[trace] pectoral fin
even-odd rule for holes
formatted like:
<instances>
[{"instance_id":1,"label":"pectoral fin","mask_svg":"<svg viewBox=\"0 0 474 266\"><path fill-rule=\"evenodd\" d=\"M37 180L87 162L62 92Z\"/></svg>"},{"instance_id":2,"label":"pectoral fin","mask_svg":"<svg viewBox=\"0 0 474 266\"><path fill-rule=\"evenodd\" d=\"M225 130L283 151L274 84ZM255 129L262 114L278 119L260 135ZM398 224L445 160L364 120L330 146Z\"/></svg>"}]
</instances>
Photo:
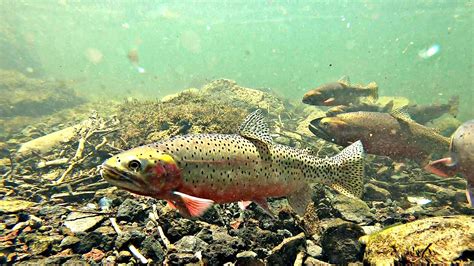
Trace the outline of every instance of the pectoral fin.
<instances>
[{"instance_id":1,"label":"pectoral fin","mask_svg":"<svg viewBox=\"0 0 474 266\"><path fill-rule=\"evenodd\" d=\"M188 216L195 217L203 215L205 211L211 207L214 203L214 201L207 199L200 198L192 196L179 192L174 191L173 194L179 197L180 200L176 202L176 206L179 210L184 216Z\"/></svg>"},{"instance_id":2,"label":"pectoral fin","mask_svg":"<svg viewBox=\"0 0 474 266\"><path fill-rule=\"evenodd\" d=\"M450 157L445 158L441 159L431 162L424 167L425 171L429 172L442 177L449 177L454 175L455 173L455 168Z\"/></svg>"},{"instance_id":3,"label":"pectoral fin","mask_svg":"<svg viewBox=\"0 0 474 266\"><path fill-rule=\"evenodd\" d=\"M468 182L467 184L466 193L467 199L471 208L474 208L474 185L473 185Z\"/></svg>"},{"instance_id":4,"label":"pectoral fin","mask_svg":"<svg viewBox=\"0 0 474 266\"><path fill-rule=\"evenodd\" d=\"M253 202L251 201L240 201L239 200L238 205L241 210L246 210L248 206Z\"/></svg>"},{"instance_id":5,"label":"pectoral fin","mask_svg":"<svg viewBox=\"0 0 474 266\"><path fill-rule=\"evenodd\" d=\"M291 194L287 196L287 199L291 207L295 210L298 215L303 216L305 212L307 207L311 201L312 192L310 187L308 186L310 185L304 185L303 187Z\"/></svg>"}]
</instances>

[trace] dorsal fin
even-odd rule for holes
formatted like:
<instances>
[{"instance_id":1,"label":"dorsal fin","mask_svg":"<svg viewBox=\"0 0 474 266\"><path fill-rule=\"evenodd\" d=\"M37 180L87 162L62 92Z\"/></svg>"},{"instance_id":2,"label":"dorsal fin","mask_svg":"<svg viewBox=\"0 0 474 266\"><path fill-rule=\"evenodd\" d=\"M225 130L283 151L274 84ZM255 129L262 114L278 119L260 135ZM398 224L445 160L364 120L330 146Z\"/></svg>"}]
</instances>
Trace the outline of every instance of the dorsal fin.
<instances>
[{"instance_id":1,"label":"dorsal fin","mask_svg":"<svg viewBox=\"0 0 474 266\"><path fill-rule=\"evenodd\" d=\"M246 138L259 141L264 143L270 146L273 142L272 138L269 133L269 129L264 120L261 110L257 109L257 110L247 116L243 123L239 126L238 132L241 136Z\"/></svg>"},{"instance_id":2,"label":"dorsal fin","mask_svg":"<svg viewBox=\"0 0 474 266\"><path fill-rule=\"evenodd\" d=\"M344 83L345 85L349 86L350 84L350 77L347 75L342 76L341 78L339 78L338 82Z\"/></svg>"},{"instance_id":3,"label":"dorsal fin","mask_svg":"<svg viewBox=\"0 0 474 266\"><path fill-rule=\"evenodd\" d=\"M390 115L400 121L407 122L415 122L411 117L407 111L407 106L404 106L396 109L392 109L392 111L390 111Z\"/></svg>"}]
</instances>

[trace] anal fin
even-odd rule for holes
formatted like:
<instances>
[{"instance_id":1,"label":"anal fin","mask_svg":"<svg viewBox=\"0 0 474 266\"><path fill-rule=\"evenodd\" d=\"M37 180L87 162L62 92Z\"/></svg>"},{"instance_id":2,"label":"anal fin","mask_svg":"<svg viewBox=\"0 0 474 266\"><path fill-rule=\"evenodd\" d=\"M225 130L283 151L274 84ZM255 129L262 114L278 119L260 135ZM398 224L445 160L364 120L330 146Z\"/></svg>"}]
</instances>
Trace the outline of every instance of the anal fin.
<instances>
[{"instance_id":1,"label":"anal fin","mask_svg":"<svg viewBox=\"0 0 474 266\"><path fill-rule=\"evenodd\" d=\"M287 197L289 204L296 212L299 216L303 216L305 212L307 207L311 201L312 193L310 186L306 183L303 187L289 195Z\"/></svg>"},{"instance_id":2,"label":"anal fin","mask_svg":"<svg viewBox=\"0 0 474 266\"><path fill-rule=\"evenodd\" d=\"M254 202L264 210L265 212L266 213L273 218L275 218L276 217L274 213L270 210L267 200L264 198L260 198L262 199L254 199L253 202Z\"/></svg>"}]
</instances>

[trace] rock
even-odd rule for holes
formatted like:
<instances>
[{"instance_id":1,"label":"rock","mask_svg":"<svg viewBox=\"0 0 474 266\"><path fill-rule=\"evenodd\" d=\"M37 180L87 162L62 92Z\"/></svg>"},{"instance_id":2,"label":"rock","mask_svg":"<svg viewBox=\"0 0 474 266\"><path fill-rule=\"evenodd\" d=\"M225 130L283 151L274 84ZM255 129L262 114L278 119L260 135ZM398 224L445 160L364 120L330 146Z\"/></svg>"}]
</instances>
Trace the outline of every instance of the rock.
<instances>
[{"instance_id":1,"label":"rock","mask_svg":"<svg viewBox=\"0 0 474 266\"><path fill-rule=\"evenodd\" d=\"M75 137L77 133L82 127L82 123L77 125L69 127L63 129L34 139L22 144L21 145L16 154L20 157L25 157L31 155L33 152L41 154L46 154L50 152L55 148L58 147L64 143L71 141Z\"/></svg>"},{"instance_id":2,"label":"rock","mask_svg":"<svg viewBox=\"0 0 474 266\"><path fill-rule=\"evenodd\" d=\"M65 226L75 233L80 232L85 232L95 227L104 220L104 216L91 214L90 213L72 212L67 217L65 222L64 223Z\"/></svg>"},{"instance_id":3,"label":"rock","mask_svg":"<svg viewBox=\"0 0 474 266\"><path fill-rule=\"evenodd\" d=\"M47 254L50 250L53 244L57 244L61 241L63 237L58 235L52 236L34 235L30 235L26 238L26 242L28 246L29 253L34 256Z\"/></svg>"},{"instance_id":4,"label":"rock","mask_svg":"<svg viewBox=\"0 0 474 266\"><path fill-rule=\"evenodd\" d=\"M318 266L327 265L331 265L331 264L324 262L312 257L307 257L305 261L304 262L304 266Z\"/></svg>"},{"instance_id":5,"label":"rock","mask_svg":"<svg viewBox=\"0 0 474 266\"><path fill-rule=\"evenodd\" d=\"M105 253L102 251L98 249L93 248L91 251L85 254L83 254L82 258L88 261L99 262L105 257Z\"/></svg>"},{"instance_id":6,"label":"rock","mask_svg":"<svg viewBox=\"0 0 474 266\"><path fill-rule=\"evenodd\" d=\"M65 237L64 237L59 246L59 247L64 248L72 247L73 246L80 242L80 239L78 237L72 236L67 236Z\"/></svg>"},{"instance_id":7,"label":"rock","mask_svg":"<svg viewBox=\"0 0 474 266\"><path fill-rule=\"evenodd\" d=\"M360 261L362 258L361 245L358 241L359 238L364 235L364 231L359 225L339 219L332 219L322 222L321 226L323 230L320 241L324 257L326 257L330 263L339 264L346 264L350 262Z\"/></svg>"},{"instance_id":8,"label":"rock","mask_svg":"<svg viewBox=\"0 0 474 266\"><path fill-rule=\"evenodd\" d=\"M267 263L271 265L285 265L290 262L294 262L296 258L299 249L304 247L306 245L304 232L297 235L289 238L284 239L279 245L272 249L270 256L267 259Z\"/></svg>"},{"instance_id":9,"label":"rock","mask_svg":"<svg viewBox=\"0 0 474 266\"><path fill-rule=\"evenodd\" d=\"M26 210L36 205L36 203L24 200L7 199L3 199L1 200L0 201L0 213L14 213Z\"/></svg>"},{"instance_id":10,"label":"rock","mask_svg":"<svg viewBox=\"0 0 474 266\"><path fill-rule=\"evenodd\" d=\"M306 253L310 256L316 258L317 258L321 257L322 253L322 248L314 243L314 242L310 240L306 240Z\"/></svg>"},{"instance_id":11,"label":"rock","mask_svg":"<svg viewBox=\"0 0 474 266\"><path fill-rule=\"evenodd\" d=\"M366 223L374 219L374 214L370 212L370 209L365 202L359 199L351 198L339 194L335 196L335 197L332 203L333 207L339 212L341 218L345 220L350 221L357 223Z\"/></svg>"},{"instance_id":12,"label":"rock","mask_svg":"<svg viewBox=\"0 0 474 266\"><path fill-rule=\"evenodd\" d=\"M52 217L52 216L56 217L60 217L68 213L67 209L57 205L52 205L54 206L45 206L41 208L38 212L38 216L43 216Z\"/></svg>"},{"instance_id":13,"label":"rock","mask_svg":"<svg viewBox=\"0 0 474 266\"><path fill-rule=\"evenodd\" d=\"M143 205L134 200L130 199L126 199L119 207L117 213L117 219L119 220L132 221L140 221L145 219L146 215L146 211Z\"/></svg>"},{"instance_id":14,"label":"rock","mask_svg":"<svg viewBox=\"0 0 474 266\"><path fill-rule=\"evenodd\" d=\"M143 242L141 246L141 250L147 259L152 259L154 263L162 263L165 257L165 253L159 241L154 238L150 236L147 236Z\"/></svg>"},{"instance_id":15,"label":"rock","mask_svg":"<svg viewBox=\"0 0 474 266\"><path fill-rule=\"evenodd\" d=\"M117 262L128 262L132 255L128 250L124 250L120 251L118 256L117 258Z\"/></svg>"},{"instance_id":16,"label":"rock","mask_svg":"<svg viewBox=\"0 0 474 266\"><path fill-rule=\"evenodd\" d=\"M81 258L75 258L71 259L67 261L62 265L64 266L89 266L90 264L85 261L80 259Z\"/></svg>"},{"instance_id":17,"label":"rock","mask_svg":"<svg viewBox=\"0 0 474 266\"><path fill-rule=\"evenodd\" d=\"M383 188L381 188L373 184L369 183L365 185L364 199L367 200L380 200L385 201L386 199L391 197L391 195L389 191Z\"/></svg>"},{"instance_id":18,"label":"rock","mask_svg":"<svg viewBox=\"0 0 474 266\"><path fill-rule=\"evenodd\" d=\"M252 251L243 251L245 252L241 252L236 255L237 260L236 258L235 266L263 266L265 265L263 261L259 260L256 253Z\"/></svg>"},{"instance_id":19,"label":"rock","mask_svg":"<svg viewBox=\"0 0 474 266\"><path fill-rule=\"evenodd\" d=\"M285 110L285 106L281 100L271 93L260 90L242 87L237 85L236 81L225 79L219 79L206 84L200 91L200 93L214 99L222 101L228 101L233 104L243 103L251 107L265 110L269 110L273 113L279 114Z\"/></svg>"},{"instance_id":20,"label":"rock","mask_svg":"<svg viewBox=\"0 0 474 266\"><path fill-rule=\"evenodd\" d=\"M202 253L203 257L207 261L209 265L221 264L223 262L234 261L237 253L245 247L244 242L239 238L230 236L224 228L216 227L212 229L212 240L210 243Z\"/></svg>"},{"instance_id":21,"label":"rock","mask_svg":"<svg viewBox=\"0 0 474 266\"><path fill-rule=\"evenodd\" d=\"M23 73L12 70L0 70L0 116L3 117L29 116L36 117L42 114L49 114L65 108L69 108L85 102L84 98L79 97L75 91L70 88L70 82L66 81L61 81L43 80L25 76ZM9 61L3 59L1 61Z\"/></svg>"},{"instance_id":22,"label":"rock","mask_svg":"<svg viewBox=\"0 0 474 266\"><path fill-rule=\"evenodd\" d=\"M461 255L474 251L474 216L461 216L454 216L432 217L404 224L393 226L376 233L362 237L360 241L366 245L364 257L364 261L374 265L387 265L400 263L417 264L442 264L448 262L456 262L461 264L462 259Z\"/></svg>"},{"instance_id":23,"label":"rock","mask_svg":"<svg viewBox=\"0 0 474 266\"><path fill-rule=\"evenodd\" d=\"M114 237L96 232L92 232L88 233L77 233L76 235L81 241L74 246L74 251L77 253L83 254L88 252L92 250L92 248L97 248L106 251L110 251L113 247L114 241Z\"/></svg>"},{"instance_id":24,"label":"rock","mask_svg":"<svg viewBox=\"0 0 474 266\"><path fill-rule=\"evenodd\" d=\"M193 254L185 253L172 253L168 255L168 259L169 265L185 265L193 263L198 263L200 259Z\"/></svg>"},{"instance_id":25,"label":"rock","mask_svg":"<svg viewBox=\"0 0 474 266\"><path fill-rule=\"evenodd\" d=\"M208 244L199 238L195 236L184 236L183 238L178 241L174 244L177 250L182 253L188 252L193 253L204 250L208 245Z\"/></svg>"},{"instance_id":26,"label":"rock","mask_svg":"<svg viewBox=\"0 0 474 266\"><path fill-rule=\"evenodd\" d=\"M137 231L132 231L130 232L125 232L117 236L116 240L115 241L115 247L118 249L125 249L127 244L141 244L141 243L145 238L145 234L141 232Z\"/></svg>"}]
</instances>

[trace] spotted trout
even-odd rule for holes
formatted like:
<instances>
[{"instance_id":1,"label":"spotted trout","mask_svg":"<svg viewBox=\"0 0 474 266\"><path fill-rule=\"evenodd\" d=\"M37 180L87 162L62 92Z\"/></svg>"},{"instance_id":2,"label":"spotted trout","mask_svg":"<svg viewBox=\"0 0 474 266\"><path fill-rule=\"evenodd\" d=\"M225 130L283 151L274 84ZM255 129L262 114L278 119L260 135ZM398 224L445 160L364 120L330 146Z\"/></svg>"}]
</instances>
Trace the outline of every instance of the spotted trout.
<instances>
[{"instance_id":1,"label":"spotted trout","mask_svg":"<svg viewBox=\"0 0 474 266\"><path fill-rule=\"evenodd\" d=\"M373 100L378 99L378 85L374 82L369 83L367 86L354 85L350 84L349 79L344 77L337 81L324 84L314 89L307 92L303 97L302 103L319 106L359 105L361 101L360 97L368 97Z\"/></svg>"},{"instance_id":2,"label":"spotted trout","mask_svg":"<svg viewBox=\"0 0 474 266\"><path fill-rule=\"evenodd\" d=\"M355 112L339 114L333 117L326 117L318 118L310 122L309 129L317 136L333 143L344 146L348 146L356 141L361 140L367 152L373 154L386 156L396 159L411 159L423 165L427 163L432 155L441 155L447 153L449 146L449 139L439 134L433 129L419 124L412 120L407 113L402 110L397 109L390 113L368 112Z\"/></svg>"},{"instance_id":3,"label":"spotted trout","mask_svg":"<svg viewBox=\"0 0 474 266\"><path fill-rule=\"evenodd\" d=\"M451 138L450 151L450 156L442 159L431 162L424 169L428 171L443 177L453 176L456 174L460 174L466 178L467 184L466 194L470 206L474 208L474 120L470 120L461 125L454 133Z\"/></svg>"},{"instance_id":4,"label":"spotted trout","mask_svg":"<svg viewBox=\"0 0 474 266\"><path fill-rule=\"evenodd\" d=\"M183 216L190 217L200 216L214 203L238 202L241 207L254 202L270 213L266 198L286 196L293 209L299 214L303 214L311 198L309 184L317 182L330 186L340 193L352 197L361 197L363 189L364 161L362 142L356 142L334 157L328 158L318 158L309 154L305 151L274 143L264 122L262 113L258 110L248 116L240 127L237 134L191 134L178 136L153 144L142 146L123 152L108 159L101 165L101 174L104 179L116 186L134 193L166 200L172 207L176 207Z\"/></svg>"}]
</instances>

